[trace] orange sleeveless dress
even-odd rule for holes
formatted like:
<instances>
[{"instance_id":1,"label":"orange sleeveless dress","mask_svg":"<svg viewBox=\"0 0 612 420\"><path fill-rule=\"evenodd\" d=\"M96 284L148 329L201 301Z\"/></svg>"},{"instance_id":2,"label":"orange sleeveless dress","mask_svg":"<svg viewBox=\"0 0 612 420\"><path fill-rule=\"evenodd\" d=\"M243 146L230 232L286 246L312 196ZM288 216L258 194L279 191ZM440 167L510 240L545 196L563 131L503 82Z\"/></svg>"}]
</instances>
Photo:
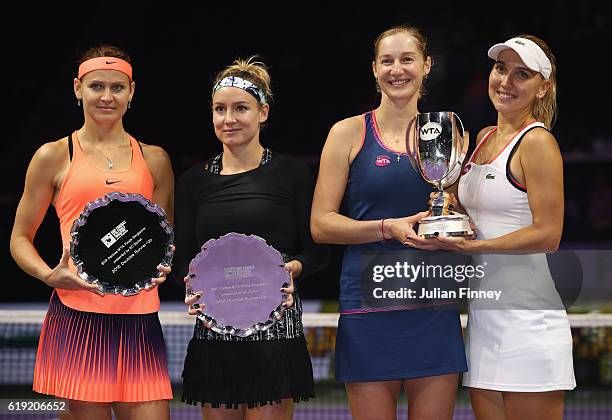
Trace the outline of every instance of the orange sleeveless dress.
<instances>
[{"instance_id":1,"label":"orange sleeveless dress","mask_svg":"<svg viewBox=\"0 0 612 420\"><path fill-rule=\"evenodd\" d=\"M33 387L34 391L68 399L95 402L139 402L173 398L168 373L164 340L157 313L160 304L157 288L148 291L144 290L133 296L108 295L100 296L92 292L55 289L41 332L35 367ZM137 141L131 137L132 160L130 169L122 172L110 172L95 167L83 153L75 133L68 138L74 152L69 169L60 189L55 205L60 224L63 246L69 246L71 226L86 204L112 191L141 194L151 200L154 186L152 178ZM76 269L70 260L70 268L76 273Z\"/></svg>"}]
</instances>

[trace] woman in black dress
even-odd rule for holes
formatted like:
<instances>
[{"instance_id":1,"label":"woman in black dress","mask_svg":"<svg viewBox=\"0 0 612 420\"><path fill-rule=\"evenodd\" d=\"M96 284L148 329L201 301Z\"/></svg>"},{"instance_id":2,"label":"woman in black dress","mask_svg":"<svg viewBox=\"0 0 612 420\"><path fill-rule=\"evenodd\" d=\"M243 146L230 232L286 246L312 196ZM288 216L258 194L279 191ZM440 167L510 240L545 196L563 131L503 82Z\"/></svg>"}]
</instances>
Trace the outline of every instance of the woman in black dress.
<instances>
[{"instance_id":1,"label":"woman in black dress","mask_svg":"<svg viewBox=\"0 0 612 420\"><path fill-rule=\"evenodd\" d=\"M314 180L307 164L266 148L260 143L260 129L268 117L271 96L269 75L264 64L250 60L238 60L217 75L212 94L212 117L215 133L223 147L222 153L186 171L179 180L176 196L176 266L180 274L185 275L190 260L198 253L205 242L231 232L260 236L281 253L293 278L300 280L325 266L329 250L314 243L309 230L309 221ZM214 332L197 319L193 338L189 345L183 376L183 400L191 404L200 403L206 419L286 418L291 415L293 403L314 397L312 368L303 333L301 318L302 310L299 297L291 287L283 290L290 295L284 317L271 328L243 338ZM186 299L186 303L193 304L198 300L197 296ZM192 307L189 312L194 315L200 310Z\"/></svg>"}]
</instances>

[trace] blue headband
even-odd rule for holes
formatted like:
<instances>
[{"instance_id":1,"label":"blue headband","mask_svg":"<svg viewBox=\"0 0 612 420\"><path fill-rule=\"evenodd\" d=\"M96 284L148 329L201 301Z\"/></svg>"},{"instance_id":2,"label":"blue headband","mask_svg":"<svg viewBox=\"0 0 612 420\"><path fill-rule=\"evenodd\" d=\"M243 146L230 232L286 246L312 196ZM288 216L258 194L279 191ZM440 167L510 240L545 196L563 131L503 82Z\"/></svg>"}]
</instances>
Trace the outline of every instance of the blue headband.
<instances>
[{"instance_id":1,"label":"blue headband","mask_svg":"<svg viewBox=\"0 0 612 420\"><path fill-rule=\"evenodd\" d=\"M224 78L215 84L212 92L213 94L220 89L226 87L235 87L243 90L249 93L254 96L257 101L262 104L266 104L266 98L264 93L262 89L256 85L244 79L237 76L229 76Z\"/></svg>"}]
</instances>

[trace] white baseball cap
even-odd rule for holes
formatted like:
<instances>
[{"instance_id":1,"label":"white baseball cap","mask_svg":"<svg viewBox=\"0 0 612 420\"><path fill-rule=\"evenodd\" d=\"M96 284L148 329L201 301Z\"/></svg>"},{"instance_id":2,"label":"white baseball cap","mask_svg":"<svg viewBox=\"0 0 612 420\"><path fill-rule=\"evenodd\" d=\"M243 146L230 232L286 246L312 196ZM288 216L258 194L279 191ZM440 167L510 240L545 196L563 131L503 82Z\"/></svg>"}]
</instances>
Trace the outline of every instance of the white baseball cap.
<instances>
[{"instance_id":1,"label":"white baseball cap","mask_svg":"<svg viewBox=\"0 0 612 420\"><path fill-rule=\"evenodd\" d=\"M507 49L512 49L517 53L528 68L534 71L541 73L544 78L548 80L550 77L552 70L552 66L550 61L542 49L534 42L525 38L515 37L517 38L512 38L503 43L499 43L492 46L488 51L488 56L496 61L500 53Z\"/></svg>"}]
</instances>

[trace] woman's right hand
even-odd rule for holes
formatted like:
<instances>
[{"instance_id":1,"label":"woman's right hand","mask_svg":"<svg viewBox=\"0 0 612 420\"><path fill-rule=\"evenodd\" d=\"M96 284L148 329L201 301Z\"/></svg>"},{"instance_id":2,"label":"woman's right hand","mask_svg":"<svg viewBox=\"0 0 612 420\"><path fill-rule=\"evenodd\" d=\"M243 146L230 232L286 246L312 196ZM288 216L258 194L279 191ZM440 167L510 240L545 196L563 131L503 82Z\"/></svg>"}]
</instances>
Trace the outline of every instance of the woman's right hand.
<instances>
[{"instance_id":1,"label":"woman's right hand","mask_svg":"<svg viewBox=\"0 0 612 420\"><path fill-rule=\"evenodd\" d=\"M104 294L99 285L90 283L84 280L70 270L68 263L70 257L69 248L63 248L62 256L57 266L52 270L50 274L43 279L44 282L51 287L69 290L85 290L104 296Z\"/></svg>"},{"instance_id":2,"label":"woman's right hand","mask_svg":"<svg viewBox=\"0 0 612 420\"><path fill-rule=\"evenodd\" d=\"M197 303L202 296L202 292L200 291L190 293L186 293L184 301L187 306L188 304L188 313L191 315L198 315L202 313L205 306L205 304L201 304ZM184 277L184 281L186 288L189 283L189 275Z\"/></svg>"},{"instance_id":3,"label":"woman's right hand","mask_svg":"<svg viewBox=\"0 0 612 420\"><path fill-rule=\"evenodd\" d=\"M386 239L394 239L406 246L427 250L435 250L440 249L438 243L431 239L425 239L418 236L413 227L422 219L430 215L431 211L424 211L411 216L401 218L389 219L384 219L384 230ZM388 238L386 234L388 232L391 238Z\"/></svg>"},{"instance_id":4,"label":"woman's right hand","mask_svg":"<svg viewBox=\"0 0 612 420\"><path fill-rule=\"evenodd\" d=\"M414 225L418 223L418 221L430 215L430 211L424 211L411 216L400 218L384 219L384 227L380 227L383 232L385 239L394 239L402 244L408 239L416 238L417 236L414 230Z\"/></svg>"}]
</instances>

